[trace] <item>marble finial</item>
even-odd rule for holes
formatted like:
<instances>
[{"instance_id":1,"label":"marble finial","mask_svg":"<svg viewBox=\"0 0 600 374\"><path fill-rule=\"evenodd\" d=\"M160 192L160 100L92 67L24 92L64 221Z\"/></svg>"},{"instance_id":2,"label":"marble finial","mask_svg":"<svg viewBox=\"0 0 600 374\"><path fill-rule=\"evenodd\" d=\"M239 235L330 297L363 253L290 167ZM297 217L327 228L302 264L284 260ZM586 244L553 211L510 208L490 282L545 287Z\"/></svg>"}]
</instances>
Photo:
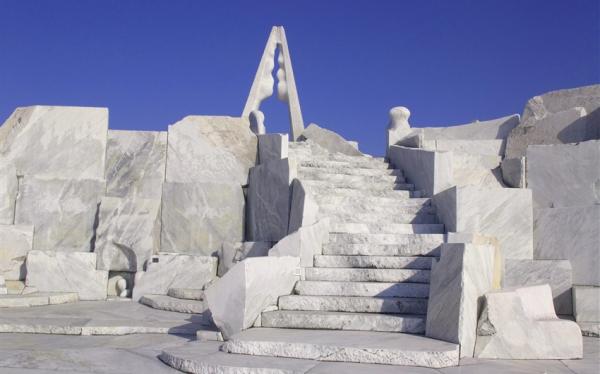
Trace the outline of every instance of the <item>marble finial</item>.
<instances>
[{"instance_id":1,"label":"marble finial","mask_svg":"<svg viewBox=\"0 0 600 374\"><path fill-rule=\"evenodd\" d=\"M250 112L249 118L250 122L250 128L253 133L257 135L261 135L266 133L266 129L264 123L265 116L264 115L260 110L252 110L254 111Z\"/></svg>"},{"instance_id":2,"label":"marble finial","mask_svg":"<svg viewBox=\"0 0 600 374\"><path fill-rule=\"evenodd\" d=\"M408 108L400 106L391 109L389 113L390 118L390 122L388 126L389 130L393 130L401 128L410 128L408 121L411 113Z\"/></svg>"}]
</instances>

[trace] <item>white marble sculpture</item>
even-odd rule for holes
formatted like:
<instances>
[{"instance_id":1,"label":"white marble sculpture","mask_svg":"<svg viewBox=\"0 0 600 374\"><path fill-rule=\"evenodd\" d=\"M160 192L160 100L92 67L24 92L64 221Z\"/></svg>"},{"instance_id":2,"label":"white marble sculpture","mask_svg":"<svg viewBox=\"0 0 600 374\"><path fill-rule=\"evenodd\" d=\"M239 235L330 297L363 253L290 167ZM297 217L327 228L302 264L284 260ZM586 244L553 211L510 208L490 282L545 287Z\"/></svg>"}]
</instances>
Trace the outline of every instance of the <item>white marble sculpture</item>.
<instances>
[{"instance_id":1,"label":"white marble sculpture","mask_svg":"<svg viewBox=\"0 0 600 374\"><path fill-rule=\"evenodd\" d=\"M298 139L304 128L304 124L294 77L291 59L283 26L273 26L266 45L246 103L241 117L250 117L252 112L259 110L262 102L273 95L273 88L275 81L272 75L275 64L275 55L277 50L279 51L278 60L279 67L276 73L277 79L277 98L288 105L291 126L290 131L292 140Z\"/></svg>"}]
</instances>

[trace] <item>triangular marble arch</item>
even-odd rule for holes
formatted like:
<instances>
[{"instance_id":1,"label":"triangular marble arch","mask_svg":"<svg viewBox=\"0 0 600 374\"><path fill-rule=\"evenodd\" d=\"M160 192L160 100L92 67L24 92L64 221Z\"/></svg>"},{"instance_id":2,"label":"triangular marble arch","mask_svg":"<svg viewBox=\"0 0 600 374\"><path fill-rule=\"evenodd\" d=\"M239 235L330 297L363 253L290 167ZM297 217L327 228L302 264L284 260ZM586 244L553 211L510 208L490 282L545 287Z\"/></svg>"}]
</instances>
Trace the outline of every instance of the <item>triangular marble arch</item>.
<instances>
[{"instance_id":1,"label":"triangular marble arch","mask_svg":"<svg viewBox=\"0 0 600 374\"><path fill-rule=\"evenodd\" d=\"M304 128L304 124L294 77L291 59L283 26L273 26L268 39L258 68L247 100L241 117L249 117L253 111L259 111L262 101L273 95L273 89L275 81L272 73L275 66L275 52L279 47L279 54L278 58L279 68L276 74L277 78L277 95L280 101L287 102L290 119L290 131L292 140L297 140L300 136Z\"/></svg>"}]
</instances>

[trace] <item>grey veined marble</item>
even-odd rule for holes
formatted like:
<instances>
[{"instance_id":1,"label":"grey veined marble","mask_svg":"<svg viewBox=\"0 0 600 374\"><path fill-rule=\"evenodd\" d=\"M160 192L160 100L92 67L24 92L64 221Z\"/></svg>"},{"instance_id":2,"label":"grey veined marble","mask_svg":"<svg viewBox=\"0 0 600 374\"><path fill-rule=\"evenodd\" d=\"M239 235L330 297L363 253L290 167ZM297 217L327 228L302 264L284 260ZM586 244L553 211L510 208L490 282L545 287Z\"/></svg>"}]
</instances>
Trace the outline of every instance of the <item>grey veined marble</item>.
<instances>
[{"instance_id":1,"label":"grey veined marble","mask_svg":"<svg viewBox=\"0 0 600 374\"><path fill-rule=\"evenodd\" d=\"M243 118L220 116L189 116L176 123L169 126L166 177L166 181L171 182L199 183L203 182L224 183L236 183L242 185L247 183L249 168L256 164L257 152L257 136L250 131L248 118Z\"/></svg>"},{"instance_id":2,"label":"grey veined marble","mask_svg":"<svg viewBox=\"0 0 600 374\"><path fill-rule=\"evenodd\" d=\"M110 130L108 134L106 165L107 196L121 197L132 196L143 198L161 198L162 186L165 177L165 173L167 142L167 132L133 131Z\"/></svg>"},{"instance_id":3,"label":"grey veined marble","mask_svg":"<svg viewBox=\"0 0 600 374\"><path fill-rule=\"evenodd\" d=\"M101 201L99 213L99 225L96 232L96 240L95 251L98 255L97 268L102 270L121 271L138 271L143 269L145 263L153 254L158 252L160 241L160 199L125 198L105 197Z\"/></svg>"},{"instance_id":4,"label":"grey veined marble","mask_svg":"<svg viewBox=\"0 0 600 374\"><path fill-rule=\"evenodd\" d=\"M65 251L90 251L92 239L94 235L94 228L98 203L105 190L105 182L98 180L47 179L25 176L20 183L16 209L15 224L24 225L31 225L35 227L33 242L33 249L42 250Z\"/></svg>"},{"instance_id":5,"label":"grey veined marble","mask_svg":"<svg viewBox=\"0 0 600 374\"><path fill-rule=\"evenodd\" d=\"M210 255L216 252L225 241L243 241L244 231L244 198L241 186L237 184L227 183L167 183L163 186L162 211L161 251L167 252L184 253L199 255Z\"/></svg>"},{"instance_id":6,"label":"grey veined marble","mask_svg":"<svg viewBox=\"0 0 600 374\"><path fill-rule=\"evenodd\" d=\"M54 178L104 179L104 174L107 132L108 128L108 109L104 108L47 106L18 107L0 128L0 157L12 162L16 167L18 175L33 175Z\"/></svg>"}]
</instances>

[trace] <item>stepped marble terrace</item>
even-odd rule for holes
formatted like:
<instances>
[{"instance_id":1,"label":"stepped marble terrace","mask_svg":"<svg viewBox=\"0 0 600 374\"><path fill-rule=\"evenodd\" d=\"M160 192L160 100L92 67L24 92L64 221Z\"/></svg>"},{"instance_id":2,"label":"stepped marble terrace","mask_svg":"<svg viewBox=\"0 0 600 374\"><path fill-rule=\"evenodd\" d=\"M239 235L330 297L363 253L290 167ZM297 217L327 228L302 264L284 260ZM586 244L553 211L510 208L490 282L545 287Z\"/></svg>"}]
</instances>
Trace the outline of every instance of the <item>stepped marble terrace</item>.
<instances>
[{"instance_id":1,"label":"stepped marble terrace","mask_svg":"<svg viewBox=\"0 0 600 374\"><path fill-rule=\"evenodd\" d=\"M18 107L0 127L0 329L1 367L78 372L86 365L94 372L281 373L432 373L481 372L515 372L598 373L600 362L600 84L541 93L524 104L523 113L468 123L427 127L410 123L410 109L400 106L389 109L389 124L382 123L380 135L388 144L378 156L362 153L359 145L322 126L304 121L284 28L276 25L271 31L241 116L189 115L170 124L166 132L110 130L108 108L57 106ZM259 108L275 93L289 111L290 134L268 133L269 118ZM129 356L115 360L111 348Z\"/></svg>"}]
</instances>

